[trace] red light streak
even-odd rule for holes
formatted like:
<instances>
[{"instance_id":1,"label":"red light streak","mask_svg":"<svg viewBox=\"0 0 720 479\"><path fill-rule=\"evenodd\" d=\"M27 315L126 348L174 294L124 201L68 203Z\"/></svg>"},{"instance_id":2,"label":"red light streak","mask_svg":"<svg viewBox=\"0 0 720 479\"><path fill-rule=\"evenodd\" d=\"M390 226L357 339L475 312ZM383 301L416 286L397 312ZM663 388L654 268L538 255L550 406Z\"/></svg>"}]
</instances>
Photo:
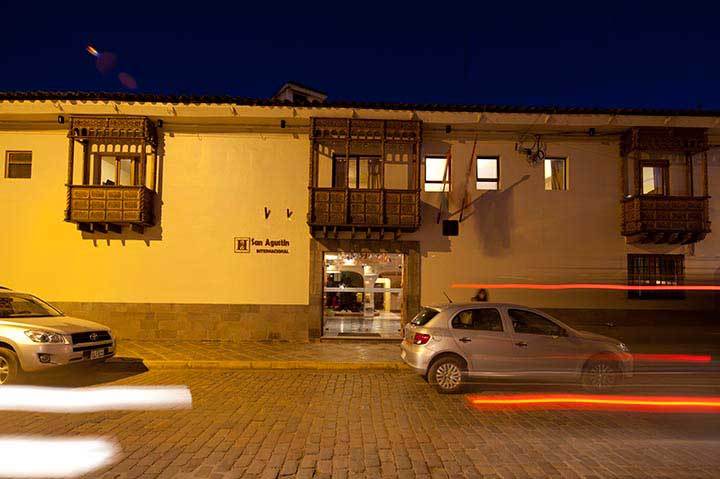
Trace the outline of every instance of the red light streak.
<instances>
[{"instance_id":1,"label":"red light streak","mask_svg":"<svg viewBox=\"0 0 720 479\"><path fill-rule=\"evenodd\" d=\"M573 409L595 409L636 410L652 412L720 412L720 397L677 397L586 395L547 395L513 395L473 396L469 398L471 404L480 408L500 408L512 406L522 406Z\"/></svg>"},{"instance_id":2,"label":"red light streak","mask_svg":"<svg viewBox=\"0 0 720 479\"><path fill-rule=\"evenodd\" d=\"M657 354L637 353L633 355L634 360L640 362L678 362L701 363L708 363L712 361L712 356L708 355L671 354Z\"/></svg>"},{"instance_id":3,"label":"red light streak","mask_svg":"<svg viewBox=\"0 0 720 479\"><path fill-rule=\"evenodd\" d=\"M582 289L605 290L636 291L720 291L720 286L714 285L668 285L646 286L611 284L579 283L550 284L518 283L501 283L497 284L487 283L468 284L464 283L451 284L451 288L460 289L517 289L540 290L559 290Z\"/></svg>"}]
</instances>

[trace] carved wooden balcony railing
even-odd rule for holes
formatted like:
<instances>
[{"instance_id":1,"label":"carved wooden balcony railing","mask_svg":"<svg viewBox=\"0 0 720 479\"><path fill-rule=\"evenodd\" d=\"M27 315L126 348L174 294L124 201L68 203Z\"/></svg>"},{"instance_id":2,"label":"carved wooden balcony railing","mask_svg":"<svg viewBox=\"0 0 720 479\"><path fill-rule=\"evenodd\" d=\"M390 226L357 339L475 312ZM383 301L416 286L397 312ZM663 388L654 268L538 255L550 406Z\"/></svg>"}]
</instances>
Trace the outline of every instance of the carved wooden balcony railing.
<instances>
[{"instance_id":1,"label":"carved wooden balcony railing","mask_svg":"<svg viewBox=\"0 0 720 479\"><path fill-rule=\"evenodd\" d=\"M137 229L154 225L154 206L156 193L143 186L110 186L88 185L70 185L68 189L68 204L66 212L66 221L77 223L81 230L102 232L119 230L122 225L129 225Z\"/></svg>"},{"instance_id":2,"label":"carved wooden balcony railing","mask_svg":"<svg viewBox=\"0 0 720 479\"><path fill-rule=\"evenodd\" d=\"M390 189L347 189L310 187L311 207L309 222L314 231L358 230L363 231L371 230L406 231L416 231L420 224L420 198L419 191Z\"/></svg>"},{"instance_id":3,"label":"carved wooden balcony railing","mask_svg":"<svg viewBox=\"0 0 720 479\"><path fill-rule=\"evenodd\" d=\"M708 197L689 197L655 196L648 195L630 197L622 200L622 233L630 243L655 243L686 244L701 241L710 230L710 224L708 212Z\"/></svg>"}]
</instances>

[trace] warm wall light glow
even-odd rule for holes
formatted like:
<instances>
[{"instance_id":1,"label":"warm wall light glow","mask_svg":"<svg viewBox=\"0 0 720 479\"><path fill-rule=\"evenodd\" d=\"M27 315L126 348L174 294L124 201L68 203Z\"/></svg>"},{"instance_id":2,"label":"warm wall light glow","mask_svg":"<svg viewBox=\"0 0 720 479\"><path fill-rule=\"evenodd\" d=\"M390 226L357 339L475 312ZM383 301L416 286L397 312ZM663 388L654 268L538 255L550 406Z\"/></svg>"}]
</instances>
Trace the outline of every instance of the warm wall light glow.
<instances>
[{"instance_id":1,"label":"warm wall light glow","mask_svg":"<svg viewBox=\"0 0 720 479\"><path fill-rule=\"evenodd\" d=\"M472 405L482 408L499 408L515 406L541 407L571 409L603 409L626 410L640 410L650 412L709 412L716 413L720 412L720 397L674 397L595 395L580 395L544 394L542 395L502 395L472 396L468 399Z\"/></svg>"},{"instance_id":2,"label":"warm wall light glow","mask_svg":"<svg viewBox=\"0 0 720 479\"><path fill-rule=\"evenodd\" d=\"M99 55L99 53L93 46L89 45L86 47L86 51L92 55L96 57L100 56Z\"/></svg>"},{"instance_id":3,"label":"warm wall light glow","mask_svg":"<svg viewBox=\"0 0 720 479\"><path fill-rule=\"evenodd\" d=\"M192 408L192 397L188 388L184 386L162 387L113 387L69 388L14 386L3 386L0 390L0 410L11 411L26 411L56 413L81 413L108 410L136 410L177 409Z\"/></svg>"},{"instance_id":4,"label":"warm wall light glow","mask_svg":"<svg viewBox=\"0 0 720 479\"><path fill-rule=\"evenodd\" d=\"M632 291L720 291L720 286L714 285L673 285L645 286L610 284L578 283L552 284L545 284L503 283L496 284L486 283L470 284L460 283L451 285L452 288L467 289L517 289L540 290L558 290L581 289L613 290Z\"/></svg>"},{"instance_id":5,"label":"warm wall light glow","mask_svg":"<svg viewBox=\"0 0 720 479\"><path fill-rule=\"evenodd\" d=\"M110 464L118 449L114 444L105 440L85 438L79 439L53 439L20 437L14 438L0 437L0 477L76 477Z\"/></svg>"}]
</instances>

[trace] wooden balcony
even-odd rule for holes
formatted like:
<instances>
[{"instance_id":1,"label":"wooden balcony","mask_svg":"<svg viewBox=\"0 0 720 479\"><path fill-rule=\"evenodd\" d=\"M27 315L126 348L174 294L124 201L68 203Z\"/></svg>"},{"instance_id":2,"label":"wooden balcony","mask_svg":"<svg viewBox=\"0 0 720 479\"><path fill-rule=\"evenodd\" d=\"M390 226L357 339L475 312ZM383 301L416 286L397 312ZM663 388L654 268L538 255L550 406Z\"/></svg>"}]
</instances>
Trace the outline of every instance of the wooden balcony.
<instances>
[{"instance_id":1,"label":"wooden balcony","mask_svg":"<svg viewBox=\"0 0 720 479\"><path fill-rule=\"evenodd\" d=\"M708 210L708 197L689 197L655 196L648 195L630 197L622 200L622 234L627 237L628 243L644 243L687 244L701 241L711 231Z\"/></svg>"},{"instance_id":2,"label":"wooden balcony","mask_svg":"<svg viewBox=\"0 0 720 479\"><path fill-rule=\"evenodd\" d=\"M420 198L419 191L411 190L379 189L347 189L310 187L310 204L309 223L314 235L323 235L342 231L359 232L365 234L376 231L381 233L388 232L412 232L420 227Z\"/></svg>"},{"instance_id":3,"label":"wooden balcony","mask_svg":"<svg viewBox=\"0 0 720 479\"><path fill-rule=\"evenodd\" d=\"M143 227L154 226L154 214L155 192L143 186L110 186L88 185L69 185L68 190L68 207L66 211L66 221L77 223L79 229L85 231L104 232L109 231L120 232L122 225L129 225L135 230L142 231Z\"/></svg>"}]
</instances>

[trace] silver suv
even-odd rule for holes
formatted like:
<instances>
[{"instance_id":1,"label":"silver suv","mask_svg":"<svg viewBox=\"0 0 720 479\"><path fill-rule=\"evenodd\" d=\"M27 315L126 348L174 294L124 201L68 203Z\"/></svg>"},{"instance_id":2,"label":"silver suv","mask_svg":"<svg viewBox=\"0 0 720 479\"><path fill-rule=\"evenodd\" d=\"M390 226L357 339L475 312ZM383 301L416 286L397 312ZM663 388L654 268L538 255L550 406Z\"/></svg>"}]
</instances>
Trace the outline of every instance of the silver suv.
<instances>
[{"instance_id":1,"label":"silver suv","mask_svg":"<svg viewBox=\"0 0 720 479\"><path fill-rule=\"evenodd\" d=\"M586 389L599 392L616 385L621 378L632 376L633 359L626 346L620 341L601 335L575 330L543 312L518 305L494 303L479 303L453 304L424 308L405 328L400 354L406 363L423 376L441 392L450 393L459 391L468 378L501 378L571 380L580 381Z\"/></svg>"},{"instance_id":2,"label":"silver suv","mask_svg":"<svg viewBox=\"0 0 720 479\"><path fill-rule=\"evenodd\" d=\"M37 371L62 365L107 359L115 354L115 341L109 328L99 323L68 317L55 308L34 296L0 288L0 385L13 382L21 371Z\"/></svg>"}]
</instances>

